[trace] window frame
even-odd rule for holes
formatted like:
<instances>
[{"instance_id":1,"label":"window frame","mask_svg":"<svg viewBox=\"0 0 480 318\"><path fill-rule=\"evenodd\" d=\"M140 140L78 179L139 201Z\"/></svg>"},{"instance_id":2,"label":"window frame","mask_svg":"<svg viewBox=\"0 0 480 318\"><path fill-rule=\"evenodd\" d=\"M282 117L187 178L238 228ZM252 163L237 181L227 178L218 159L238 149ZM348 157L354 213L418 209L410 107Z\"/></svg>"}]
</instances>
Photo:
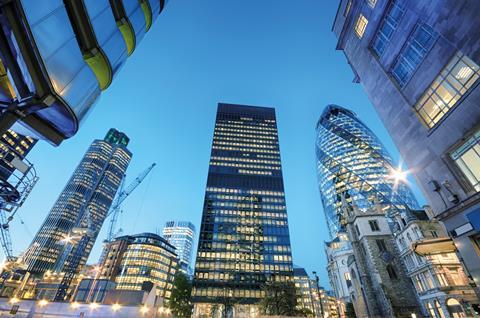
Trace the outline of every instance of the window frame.
<instances>
[{"instance_id":1,"label":"window frame","mask_svg":"<svg viewBox=\"0 0 480 318\"><path fill-rule=\"evenodd\" d=\"M379 232L381 231L380 226L377 220L368 220L369 225L372 232ZM376 226L373 226L374 225Z\"/></svg>"},{"instance_id":2,"label":"window frame","mask_svg":"<svg viewBox=\"0 0 480 318\"><path fill-rule=\"evenodd\" d=\"M354 30L355 34L357 37L357 38L361 40L364 36L369 23L369 21L363 13L359 13L359 14L356 20L355 19ZM363 26L361 30L361 35L359 31L360 22L363 22Z\"/></svg>"},{"instance_id":3,"label":"window frame","mask_svg":"<svg viewBox=\"0 0 480 318\"><path fill-rule=\"evenodd\" d=\"M413 107L413 110L422 124L430 131L437 127L450 115L462 102L480 83L480 68L476 71L474 71L472 77L464 84L460 83L453 75L453 71L461 62L468 66L472 63L479 68L480 66L467 55L462 52L457 50L448 60L442 68L418 99ZM442 108L432 119L425 109L425 105L431 100L432 101L436 99L440 100L443 104ZM438 90L447 86L442 85L446 83L453 91L452 99L448 102L443 99L438 92ZM472 79L475 74L479 76L467 89L467 85ZM450 107L449 103L455 98L457 99ZM454 77L457 83L451 81L449 77ZM456 84L461 86L459 90L455 85ZM452 66L451 65L456 58L456 63ZM425 121L428 117L429 122ZM460 90L466 90L462 93Z\"/></svg>"},{"instance_id":4,"label":"window frame","mask_svg":"<svg viewBox=\"0 0 480 318\"><path fill-rule=\"evenodd\" d=\"M429 53L435 45L440 35L430 26L422 21L418 21L412 29L401 49L389 69L388 74L394 79L394 83L402 90L406 87L420 67ZM415 36L417 32L420 28L426 29L425 27L429 28L430 37L433 38L428 48L422 46L419 51L419 47L414 46L414 43L419 43L418 39ZM400 79L399 75L394 72L397 67L401 63L403 59L405 64L411 68L411 72L407 79ZM409 60L405 58L409 49L411 49L415 52L420 53L418 52L424 51L420 57L419 61L416 65L412 65Z\"/></svg>"},{"instance_id":5,"label":"window frame","mask_svg":"<svg viewBox=\"0 0 480 318\"><path fill-rule=\"evenodd\" d=\"M405 5L398 4L402 0L390 0L386 7L385 13L383 15L380 24L376 30L369 47L374 54L377 58L381 58L385 52L398 28L405 15L407 9ZM397 25L394 27L390 38L388 38L384 35L382 31L385 24L393 25L389 22L394 19L389 20L390 14L396 5L401 11L401 15L397 22ZM385 45L382 52L379 52L375 45L376 42L381 36L385 42Z\"/></svg>"},{"instance_id":6,"label":"window frame","mask_svg":"<svg viewBox=\"0 0 480 318\"><path fill-rule=\"evenodd\" d=\"M463 145L478 132L480 131L480 124L477 125L471 130L462 138L453 145L448 150L443 157L445 162L447 166L450 170L463 190L467 193L480 193L480 191L477 191L473 185L470 182L467 177L451 156L453 152L454 152Z\"/></svg>"}]
</instances>

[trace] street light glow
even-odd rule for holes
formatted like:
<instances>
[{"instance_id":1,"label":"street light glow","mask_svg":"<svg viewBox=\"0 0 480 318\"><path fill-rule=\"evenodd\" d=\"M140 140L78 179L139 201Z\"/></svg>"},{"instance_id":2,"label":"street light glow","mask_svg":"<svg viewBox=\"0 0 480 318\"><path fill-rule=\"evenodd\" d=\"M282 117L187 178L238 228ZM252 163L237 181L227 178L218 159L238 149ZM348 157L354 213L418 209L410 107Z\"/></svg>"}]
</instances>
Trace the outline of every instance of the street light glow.
<instances>
[{"instance_id":1,"label":"street light glow","mask_svg":"<svg viewBox=\"0 0 480 318\"><path fill-rule=\"evenodd\" d=\"M41 299L43 300L40 300L38 304L39 304L40 307L43 307L49 304L49 301L45 299Z\"/></svg>"},{"instance_id":2,"label":"street light glow","mask_svg":"<svg viewBox=\"0 0 480 318\"><path fill-rule=\"evenodd\" d=\"M97 309L99 305L98 304L98 303L93 302L92 304L91 302L89 306L91 310L93 310Z\"/></svg>"},{"instance_id":3,"label":"street light glow","mask_svg":"<svg viewBox=\"0 0 480 318\"><path fill-rule=\"evenodd\" d=\"M78 302L72 302L71 305L71 307L75 309L79 307L80 306Z\"/></svg>"},{"instance_id":4,"label":"street light glow","mask_svg":"<svg viewBox=\"0 0 480 318\"><path fill-rule=\"evenodd\" d=\"M10 298L9 302L12 304L15 304L19 302L20 301L17 297L14 297Z\"/></svg>"},{"instance_id":5,"label":"street light glow","mask_svg":"<svg viewBox=\"0 0 480 318\"><path fill-rule=\"evenodd\" d=\"M112 305L112 309L113 311L117 311L121 309L121 305L117 303L116 303Z\"/></svg>"},{"instance_id":6,"label":"street light glow","mask_svg":"<svg viewBox=\"0 0 480 318\"><path fill-rule=\"evenodd\" d=\"M142 314L144 314L148 313L149 309L146 305L145 305L141 307L140 310Z\"/></svg>"}]
</instances>

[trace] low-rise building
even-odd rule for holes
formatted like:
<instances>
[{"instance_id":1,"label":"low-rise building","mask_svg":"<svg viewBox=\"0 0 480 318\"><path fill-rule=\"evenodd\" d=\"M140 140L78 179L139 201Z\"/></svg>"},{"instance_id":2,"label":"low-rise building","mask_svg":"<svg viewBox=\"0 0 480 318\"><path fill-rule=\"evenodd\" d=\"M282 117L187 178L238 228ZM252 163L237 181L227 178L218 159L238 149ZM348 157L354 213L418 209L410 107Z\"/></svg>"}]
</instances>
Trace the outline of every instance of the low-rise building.
<instances>
[{"instance_id":1,"label":"low-rise building","mask_svg":"<svg viewBox=\"0 0 480 318\"><path fill-rule=\"evenodd\" d=\"M451 317L471 317L478 307L479 301L465 273L461 263L456 254L456 247L440 222L430 219L425 211L413 211L407 210L395 216L396 223L394 227L395 241L400 253L400 257L405 265L407 274L411 279L415 287L416 293L424 316L436 318Z\"/></svg>"},{"instance_id":2,"label":"low-rise building","mask_svg":"<svg viewBox=\"0 0 480 318\"><path fill-rule=\"evenodd\" d=\"M170 295L175 274L178 268L178 260L175 248L160 236L152 233L143 233L135 235L119 237L105 246L100 263L101 278L109 279L117 284L115 289L124 290L141 290L144 282L148 281L156 285L157 291L157 296L168 299Z\"/></svg>"},{"instance_id":3,"label":"low-rise building","mask_svg":"<svg viewBox=\"0 0 480 318\"><path fill-rule=\"evenodd\" d=\"M296 289L297 297L297 309L313 313L314 315L315 311L313 301L314 293L317 293L312 288L309 277L305 269L298 267L294 267L294 281Z\"/></svg>"}]
</instances>

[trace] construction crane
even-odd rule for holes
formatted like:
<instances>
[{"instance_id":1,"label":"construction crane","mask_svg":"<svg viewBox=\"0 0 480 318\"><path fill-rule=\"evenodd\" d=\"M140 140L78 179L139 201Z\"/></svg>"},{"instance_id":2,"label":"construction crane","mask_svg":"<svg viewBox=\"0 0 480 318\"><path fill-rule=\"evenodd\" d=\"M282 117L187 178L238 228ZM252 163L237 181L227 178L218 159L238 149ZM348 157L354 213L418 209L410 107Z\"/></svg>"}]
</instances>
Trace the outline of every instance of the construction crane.
<instances>
[{"instance_id":1,"label":"construction crane","mask_svg":"<svg viewBox=\"0 0 480 318\"><path fill-rule=\"evenodd\" d=\"M39 179L33 166L28 160L17 155L16 151L7 144L2 142L2 147L0 147L0 159L5 165L0 166L1 174L9 176L8 179L0 177L0 243L7 261L10 262L17 260L12 251L12 244L10 232L10 223L19 209L24 203L26 199Z\"/></svg>"},{"instance_id":2,"label":"construction crane","mask_svg":"<svg viewBox=\"0 0 480 318\"><path fill-rule=\"evenodd\" d=\"M115 230L118 217L121 211L121 205L126 198L139 186L156 165L156 163L153 163L145 170L139 175L137 177L134 181L125 188L125 175L121 183L120 190L121 190L115 200L107 215L107 218L111 216L109 228L106 241L109 242L114 239L116 233Z\"/></svg>"}]
</instances>

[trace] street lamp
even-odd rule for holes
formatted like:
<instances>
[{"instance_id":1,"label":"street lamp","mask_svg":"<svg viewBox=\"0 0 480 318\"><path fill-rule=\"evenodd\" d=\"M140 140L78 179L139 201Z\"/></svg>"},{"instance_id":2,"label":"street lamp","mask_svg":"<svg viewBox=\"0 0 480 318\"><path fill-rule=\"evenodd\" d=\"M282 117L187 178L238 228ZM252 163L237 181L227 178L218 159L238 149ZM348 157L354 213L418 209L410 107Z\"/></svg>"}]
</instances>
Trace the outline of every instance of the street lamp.
<instances>
[{"instance_id":1,"label":"street lamp","mask_svg":"<svg viewBox=\"0 0 480 318\"><path fill-rule=\"evenodd\" d=\"M314 271L312 272L315 278L316 282L317 293L318 293L320 305L321 315L321 317L325 317L324 312L322 296L320 292L319 283L319 278L316 271Z\"/></svg>"}]
</instances>

